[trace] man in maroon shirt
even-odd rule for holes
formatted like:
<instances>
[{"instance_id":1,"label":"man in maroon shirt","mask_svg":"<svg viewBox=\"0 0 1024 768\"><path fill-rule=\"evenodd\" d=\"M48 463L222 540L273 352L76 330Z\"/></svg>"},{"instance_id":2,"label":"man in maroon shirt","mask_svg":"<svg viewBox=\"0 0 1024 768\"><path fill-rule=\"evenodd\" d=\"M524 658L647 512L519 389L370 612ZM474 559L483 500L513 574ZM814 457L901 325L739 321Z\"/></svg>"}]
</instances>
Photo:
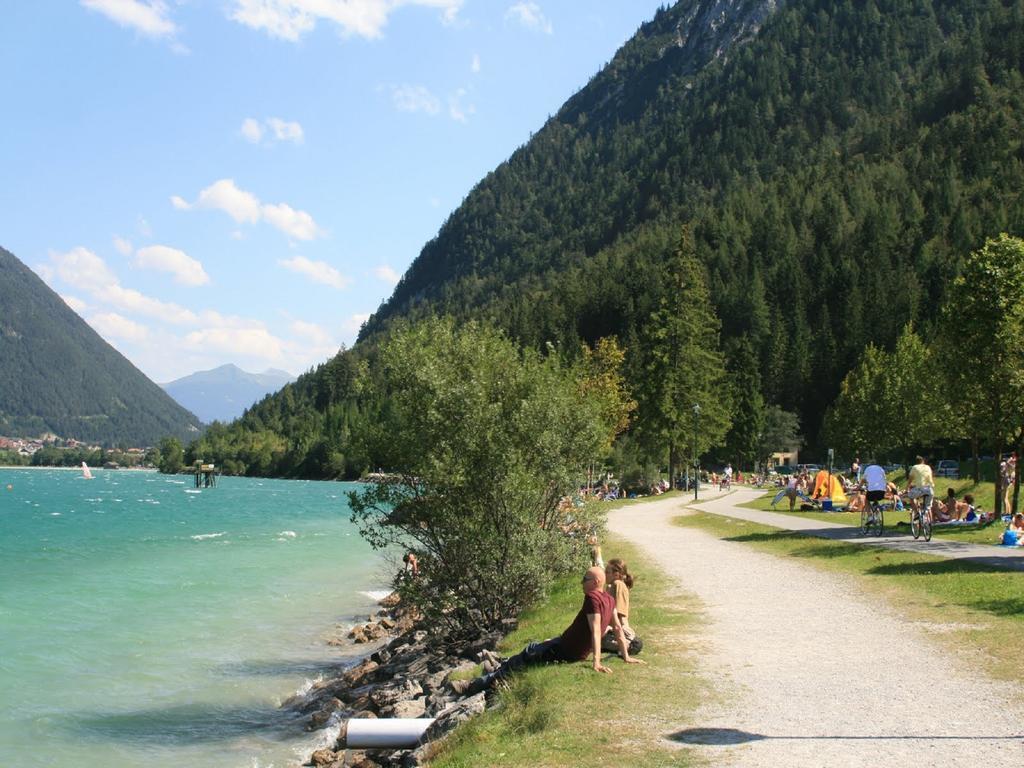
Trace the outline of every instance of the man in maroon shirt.
<instances>
[{"instance_id":1,"label":"man in maroon shirt","mask_svg":"<svg viewBox=\"0 0 1024 768\"><path fill-rule=\"evenodd\" d=\"M450 682L453 691L458 694L473 694L485 689L514 671L520 670L529 665L562 661L580 661L592 654L594 672L611 673L611 669L601 664L601 638L609 626L613 626L623 661L629 664L645 664L642 660L631 658L628 653L628 645L615 610L615 599L604 590L605 582L604 569L592 566L585 574L581 582L584 595L583 605L571 624L561 635L542 642L531 643L522 651L501 664L496 670L472 680L459 680Z\"/></svg>"}]
</instances>

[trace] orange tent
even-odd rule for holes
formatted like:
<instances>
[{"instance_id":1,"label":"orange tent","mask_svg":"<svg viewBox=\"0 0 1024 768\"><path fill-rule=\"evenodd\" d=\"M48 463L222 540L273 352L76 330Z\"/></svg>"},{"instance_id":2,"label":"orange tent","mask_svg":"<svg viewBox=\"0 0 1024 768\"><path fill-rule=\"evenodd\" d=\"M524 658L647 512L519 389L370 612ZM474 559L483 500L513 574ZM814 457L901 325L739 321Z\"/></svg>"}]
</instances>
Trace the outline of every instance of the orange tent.
<instances>
[{"instance_id":1,"label":"orange tent","mask_svg":"<svg viewBox=\"0 0 1024 768\"><path fill-rule=\"evenodd\" d=\"M828 471L823 469L817 473L814 480L812 498L816 500L820 500L826 498L831 498L833 505L837 507L846 505L848 500L843 489L843 484L837 475L831 475Z\"/></svg>"}]
</instances>

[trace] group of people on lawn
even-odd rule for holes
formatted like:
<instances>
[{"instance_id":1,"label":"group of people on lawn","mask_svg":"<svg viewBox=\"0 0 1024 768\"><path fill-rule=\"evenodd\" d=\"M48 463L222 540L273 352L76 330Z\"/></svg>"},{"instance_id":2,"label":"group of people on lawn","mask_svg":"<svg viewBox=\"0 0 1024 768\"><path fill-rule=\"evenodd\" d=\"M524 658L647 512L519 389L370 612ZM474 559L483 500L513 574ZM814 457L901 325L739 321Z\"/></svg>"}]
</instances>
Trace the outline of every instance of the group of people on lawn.
<instances>
[{"instance_id":1,"label":"group of people on lawn","mask_svg":"<svg viewBox=\"0 0 1024 768\"><path fill-rule=\"evenodd\" d=\"M912 501L926 495L932 498L930 511L933 522L942 523L958 521L971 522L983 522L988 519L985 514L976 509L973 495L969 493L958 499L954 488L949 487L944 498L937 498L934 491L935 483L931 468L922 456L917 456L915 464L910 470L906 489L902 491L896 484L887 478L884 469L875 463L861 469L858 458L853 465L853 472L857 474L855 481L840 477L850 500L847 507L848 511L858 513L870 503L888 501L896 511L904 509L904 496ZM789 477L784 495L789 499L791 512L798 498L805 499L810 487L810 478L806 473Z\"/></svg>"}]
</instances>

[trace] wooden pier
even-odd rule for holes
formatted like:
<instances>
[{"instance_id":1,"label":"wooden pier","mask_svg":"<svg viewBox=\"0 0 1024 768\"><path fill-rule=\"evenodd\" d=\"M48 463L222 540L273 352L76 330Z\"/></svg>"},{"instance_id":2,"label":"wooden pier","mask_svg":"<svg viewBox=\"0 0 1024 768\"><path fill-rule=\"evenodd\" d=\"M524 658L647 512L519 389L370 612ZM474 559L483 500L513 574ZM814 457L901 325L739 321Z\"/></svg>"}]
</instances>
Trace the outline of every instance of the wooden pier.
<instances>
[{"instance_id":1,"label":"wooden pier","mask_svg":"<svg viewBox=\"0 0 1024 768\"><path fill-rule=\"evenodd\" d=\"M214 464L204 464L199 461L196 461L194 467L195 488L200 488L204 487L209 488L215 487L216 483L216 472Z\"/></svg>"}]
</instances>

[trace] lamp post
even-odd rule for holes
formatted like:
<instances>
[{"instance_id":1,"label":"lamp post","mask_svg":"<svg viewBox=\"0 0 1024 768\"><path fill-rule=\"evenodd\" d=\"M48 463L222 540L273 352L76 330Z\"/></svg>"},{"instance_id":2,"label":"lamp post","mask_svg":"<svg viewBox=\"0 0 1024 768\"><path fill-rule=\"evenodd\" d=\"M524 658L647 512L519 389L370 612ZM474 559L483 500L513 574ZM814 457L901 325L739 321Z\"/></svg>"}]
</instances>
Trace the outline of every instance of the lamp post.
<instances>
[{"instance_id":1,"label":"lamp post","mask_svg":"<svg viewBox=\"0 0 1024 768\"><path fill-rule=\"evenodd\" d=\"M699 478L699 463L697 453L697 443L700 408L699 404L694 404L692 409L693 413L693 433L692 456L692 464L694 472L694 501L698 500Z\"/></svg>"}]
</instances>

